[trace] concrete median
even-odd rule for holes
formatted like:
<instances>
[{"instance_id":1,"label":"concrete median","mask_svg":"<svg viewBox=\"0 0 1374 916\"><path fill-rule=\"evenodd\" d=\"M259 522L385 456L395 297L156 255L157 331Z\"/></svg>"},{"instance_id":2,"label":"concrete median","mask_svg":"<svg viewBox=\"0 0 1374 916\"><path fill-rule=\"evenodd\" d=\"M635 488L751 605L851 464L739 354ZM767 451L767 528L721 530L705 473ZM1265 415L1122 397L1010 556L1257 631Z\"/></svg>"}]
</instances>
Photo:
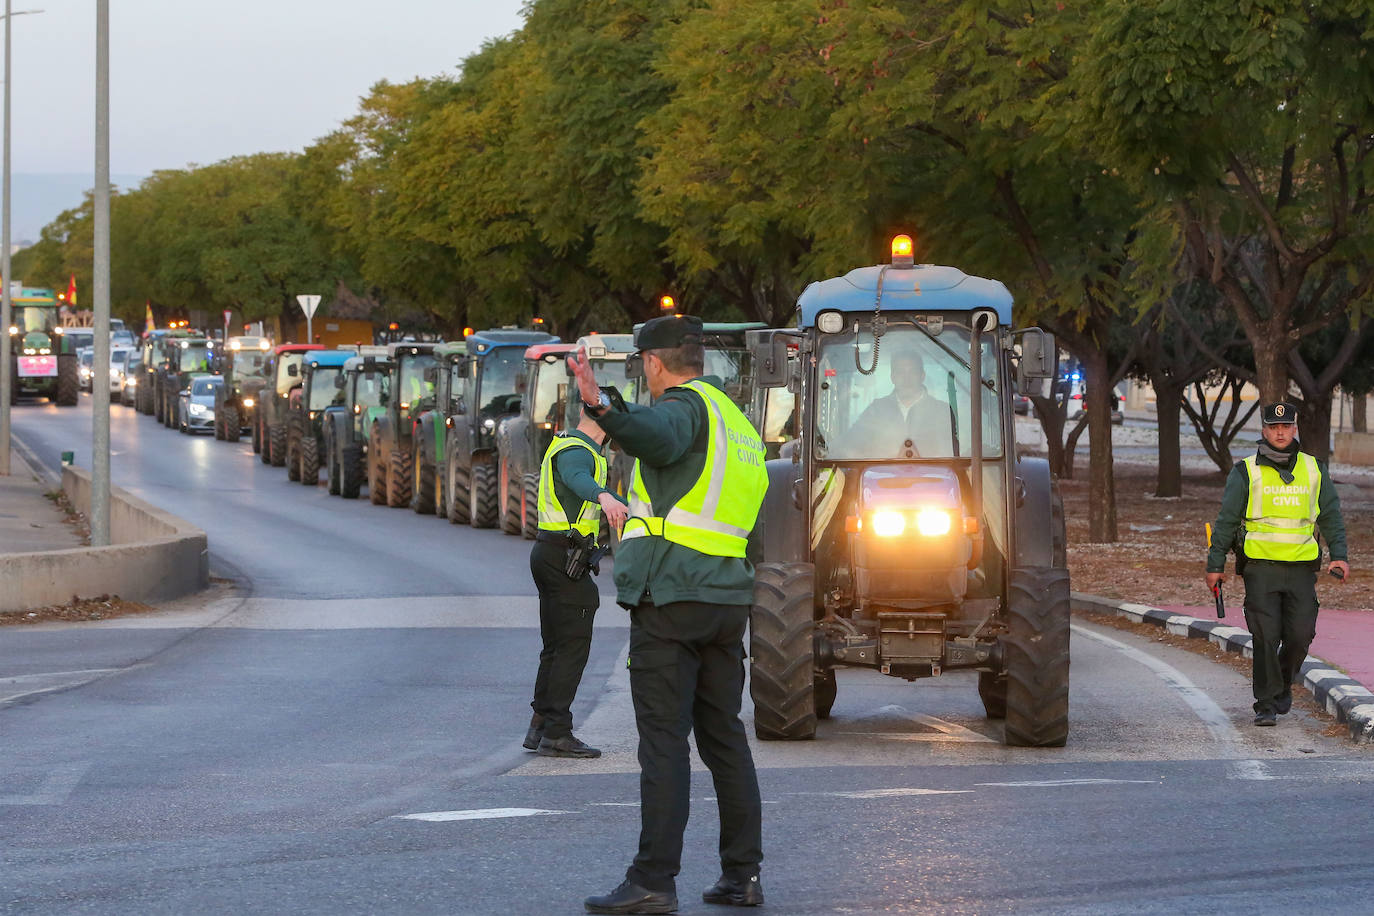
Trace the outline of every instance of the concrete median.
<instances>
[{"instance_id":1,"label":"concrete median","mask_svg":"<svg viewBox=\"0 0 1374 916\"><path fill-rule=\"evenodd\" d=\"M167 600L196 592L208 586L208 540L204 531L141 500L120 488L111 488L111 546L0 555L0 613L68 603L71 599L113 595L129 601L148 602ZM73 506L89 517L91 489L89 470L68 466L63 469L62 487Z\"/></svg>"}]
</instances>

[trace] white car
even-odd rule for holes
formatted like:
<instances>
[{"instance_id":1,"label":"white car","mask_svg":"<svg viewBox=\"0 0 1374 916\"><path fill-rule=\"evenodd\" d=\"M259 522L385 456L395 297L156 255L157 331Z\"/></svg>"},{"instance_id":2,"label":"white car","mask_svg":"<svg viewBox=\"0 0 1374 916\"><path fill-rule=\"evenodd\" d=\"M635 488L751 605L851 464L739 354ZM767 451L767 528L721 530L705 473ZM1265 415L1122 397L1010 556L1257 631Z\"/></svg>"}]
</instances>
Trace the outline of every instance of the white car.
<instances>
[{"instance_id":1,"label":"white car","mask_svg":"<svg viewBox=\"0 0 1374 916\"><path fill-rule=\"evenodd\" d=\"M128 348L116 348L111 351L109 375L109 391L112 396L119 396L122 391L124 377L127 369L128 363L135 351Z\"/></svg>"},{"instance_id":2,"label":"white car","mask_svg":"<svg viewBox=\"0 0 1374 916\"><path fill-rule=\"evenodd\" d=\"M94 357L93 348L84 347L77 350L78 360L78 368L79 386L82 391L92 391L92 381Z\"/></svg>"}]
</instances>

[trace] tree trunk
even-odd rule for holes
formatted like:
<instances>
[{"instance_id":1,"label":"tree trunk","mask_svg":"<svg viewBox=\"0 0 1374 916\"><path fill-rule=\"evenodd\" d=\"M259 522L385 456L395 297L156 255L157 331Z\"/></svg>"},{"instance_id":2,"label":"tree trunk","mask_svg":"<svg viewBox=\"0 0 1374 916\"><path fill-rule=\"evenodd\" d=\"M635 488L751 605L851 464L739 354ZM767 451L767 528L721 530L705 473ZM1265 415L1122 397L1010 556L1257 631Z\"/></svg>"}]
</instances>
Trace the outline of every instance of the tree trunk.
<instances>
[{"instance_id":1,"label":"tree trunk","mask_svg":"<svg viewBox=\"0 0 1374 916\"><path fill-rule=\"evenodd\" d=\"M1287 361L1288 346L1284 345L1282 338L1282 329L1278 329L1277 333L1280 339L1266 339L1262 341L1252 341L1256 373L1256 380L1261 406L1286 399L1289 385L1289 373Z\"/></svg>"},{"instance_id":2,"label":"tree trunk","mask_svg":"<svg viewBox=\"0 0 1374 916\"><path fill-rule=\"evenodd\" d=\"M1113 457L1111 435L1111 374L1105 354L1097 350L1083 363L1086 383L1085 408L1087 412L1090 441L1089 514L1089 543L1115 543L1118 539L1114 486Z\"/></svg>"},{"instance_id":3,"label":"tree trunk","mask_svg":"<svg viewBox=\"0 0 1374 916\"><path fill-rule=\"evenodd\" d=\"M1182 495L1181 478L1180 420L1183 386L1168 383L1163 379L1153 379L1152 383L1156 396L1156 406L1158 433L1158 460L1156 497L1177 497Z\"/></svg>"},{"instance_id":4,"label":"tree trunk","mask_svg":"<svg viewBox=\"0 0 1374 916\"><path fill-rule=\"evenodd\" d=\"M1082 434L1087 427L1088 418L1085 412L1082 417L1077 421L1067 436L1062 451L1063 479L1069 480L1074 479L1077 444Z\"/></svg>"},{"instance_id":5,"label":"tree trunk","mask_svg":"<svg viewBox=\"0 0 1374 916\"><path fill-rule=\"evenodd\" d=\"M1067 479L1065 473L1065 457L1063 433L1065 422L1065 411L1062 404L1057 404L1054 398L1031 396L1033 413L1039 420L1046 438L1050 469L1053 476Z\"/></svg>"},{"instance_id":6,"label":"tree trunk","mask_svg":"<svg viewBox=\"0 0 1374 916\"><path fill-rule=\"evenodd\" d=\"M1361 433L1367 433L1367 404L1366 406L1367 394L1361 393L1353 396L1352 401L1352 428L1354 432Z\"/></svg>"},{"instance_id":7,"label":"tree trunk","mask_svg":"<svg viewBox=\"0 0 1374 916\"><path fill-rule=\"evenodd\" d=\"M1330 455L1331 425L1330 421L1333 393L1329 388L1324 395L1306 400L1300 407L1298 420L1299 438L1303 451L1325 461Z\"/></svg>"}]
</instances>

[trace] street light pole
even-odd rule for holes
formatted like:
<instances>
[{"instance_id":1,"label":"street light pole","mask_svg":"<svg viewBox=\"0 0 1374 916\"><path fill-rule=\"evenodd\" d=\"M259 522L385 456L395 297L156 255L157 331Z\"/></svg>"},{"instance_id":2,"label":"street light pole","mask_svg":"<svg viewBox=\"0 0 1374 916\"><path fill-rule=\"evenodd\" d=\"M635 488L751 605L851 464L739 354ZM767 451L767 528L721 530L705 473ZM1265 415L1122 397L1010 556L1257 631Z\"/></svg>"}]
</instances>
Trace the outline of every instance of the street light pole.
<instances>
[{"instance_id":1,"label":"street light pole","mask_svg":"<svg viewBox=\"0 0 1374 916\"><path fill-rule=\"evenodd\" d=\"M11 21L13 16L38 13L42 10L31 10L14 13L11 9L11 0L5 0L4 29L3 152L3 178L0 182L0 191L3 195L2 215L0 219L0 281L4 288L0 292L0 476L10 475L11 427L10 403L12 396L12 387L18 381L11 373L12 343L9 331L12 320L11 271Z\"/></svg>"},{"instance_id":2,"label":"street light pole","mask_svg":"<svg viewBox=\"0 0 1374 916\"><path fill-rule=\"evenodd\" d=\"M93 204L93 303L94 345L92 398L93 408L93 436L90 529L92 546L107 546L111 543L110 528L111 481L110 476L110 205L109 148L109 0L97 0L95 166L95 184Z\"/></svg>"}]
</instances>

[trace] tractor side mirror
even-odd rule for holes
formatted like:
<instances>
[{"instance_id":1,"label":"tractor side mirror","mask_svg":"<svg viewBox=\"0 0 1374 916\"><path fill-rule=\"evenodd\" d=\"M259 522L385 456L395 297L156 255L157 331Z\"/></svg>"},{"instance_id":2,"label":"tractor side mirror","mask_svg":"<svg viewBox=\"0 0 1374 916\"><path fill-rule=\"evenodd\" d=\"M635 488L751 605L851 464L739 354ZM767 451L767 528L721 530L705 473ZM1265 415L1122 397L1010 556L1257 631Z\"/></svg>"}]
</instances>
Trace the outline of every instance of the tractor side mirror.
<instances>
[{"instance_id":1,"label":"tractor side mirror","mask_svg":"<svg viewBox=\"0 0 1374 916\"><path fill-rule=\"evenodd\" d=\"M625 369L626 378L629 380L639 379L644 377L642 353L636 352L629 355L626 360Z\"/></svg>"},{"instance_id":2,"label":"tractor side mirror","mask_svg":"<svg viewBox=\"0 0 1374 916\"><path fill-rule=\"evenodd\" d=\"M746 343L752 355L755 386L761 388L775 388L786 387L789 383L792 373L788 357L788 340L796 335L776 329L746 332Z\"/></svg>"},{"instance_id":3,"label":"tractor side mirror","mask_svg":"<svg viewBox=\"0 0 1374 916\"><path fill-rule=\"evenodd\" d=\"M1021 355L1017 370L1018 385L1024 390L1024 383L1029 380L1052 379L1057 373L1058 363L1055 337L1039 328L1028 328L1015 332L1020 337Z\"/></svg>"},{"instance_id":4,"label":"tractor side mirror","mask_svg":"<svg viewBox=\"0 0 1374 916\"><path fill-rule=\"evenodd\" d=\"M376 359L372 356L366 356L363 362L363 369L365 377L370 381L376 376Z\"/></svg>"},{"instance_id":5,"label":"tractor side mirror","mask_svg":"<svg viewBox=\"0 0 1374 916\"><path fill-rule=\"evenodd\" d=\"M299 377L301 373L298 364L292 363L287 366L287 375L292 378Z\"/></svg>"},{"instance_id":6,"label":"tractor side mirror","mask_svg":"<svg viewBox=\"0 0 1374 916\"><path fill-rule=\"evenodd\" d=\"M336 388L343 389L347 383L347 378L344 374L340 374L335 377L334 382Z\"/></svg>"},{"instance_id":7,"label":"tractor side mirror","mask_svg":"<svg viewBox=\"0 0 1374 916\"><path fill-rule=\"evenodd\" d=\"M438 378L438 367L436 366L425 367L423 371L423 378L425 382L432 385L437 384Z\"/></svg>"}]
</instances>

